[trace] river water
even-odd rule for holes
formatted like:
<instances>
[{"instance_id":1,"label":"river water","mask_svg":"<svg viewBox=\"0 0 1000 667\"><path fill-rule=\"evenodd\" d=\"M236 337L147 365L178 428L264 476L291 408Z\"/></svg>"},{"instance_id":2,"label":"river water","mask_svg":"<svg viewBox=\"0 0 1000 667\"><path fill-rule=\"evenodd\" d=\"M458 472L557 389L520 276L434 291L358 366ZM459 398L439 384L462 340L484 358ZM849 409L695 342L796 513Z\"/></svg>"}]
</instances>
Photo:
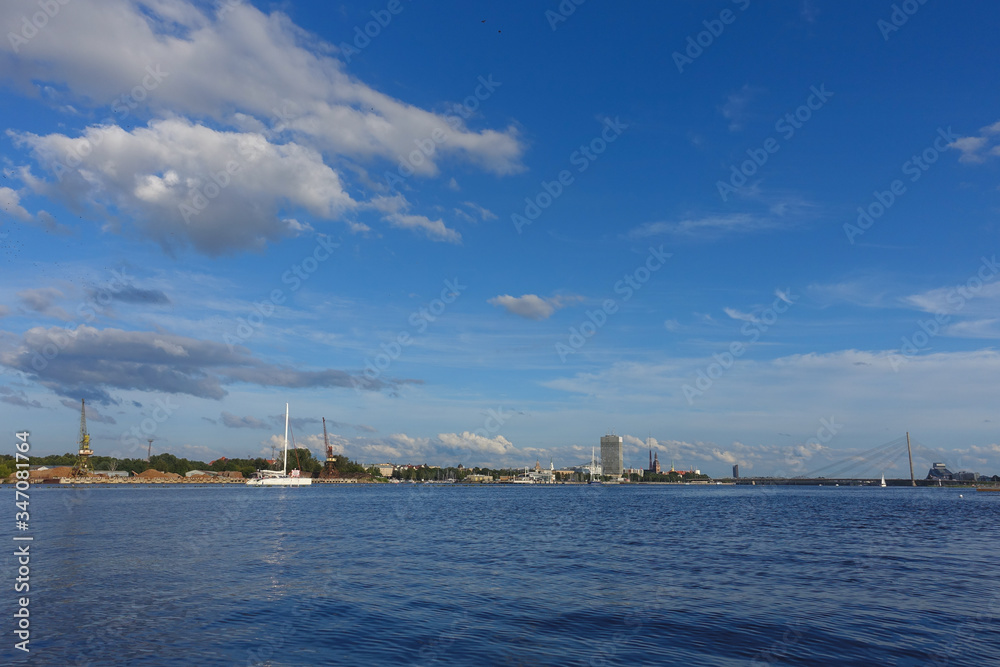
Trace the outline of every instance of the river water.
<instances>
[{"instance_id":1,"label":"river water","mask_svg":"<svg viewBox=\"0 0 1000 667\"><path fill-rule=\"evenodd\" d=\"M384 664L545 665L677 664L682 665L1000 665L1000 559L997 554L1000 495L943 489L801 487L329 485L292 489L205 485L120 485L83 488L31 487L31 654L13 650L12 624L6 620L0 663L46 665L380 665ZM8 620L16 602L11 584L0 603ZM2 563L6 582L15 578L16 560L9 556Z\"/></svg>"}]
</instances>

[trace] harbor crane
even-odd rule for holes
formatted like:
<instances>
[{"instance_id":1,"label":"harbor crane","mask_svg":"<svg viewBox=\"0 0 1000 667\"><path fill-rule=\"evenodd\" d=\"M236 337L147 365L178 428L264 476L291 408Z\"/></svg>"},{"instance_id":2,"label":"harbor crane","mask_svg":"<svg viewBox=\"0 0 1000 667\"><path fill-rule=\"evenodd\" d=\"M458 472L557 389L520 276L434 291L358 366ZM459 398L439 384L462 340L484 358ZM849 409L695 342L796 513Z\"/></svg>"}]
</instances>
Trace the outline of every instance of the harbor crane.
<instances>
[{"instance_id":1,"label":"harbor crane","mask_svg":"<svg viewBox=\"0 0 1000 667\"><path fill-rule=\"evenodd\" d=\"M325 418L323 418L323 423L324 441L326 454L325 471L326 476L333 476L336 461L333 453L333 449L329 442L327 431L325 423Z\"/></svg>"},{"instance_id":2,"label":"harbor crane","mask_svg":"<svg viewBox=\"0 0 1000 667\"><path fill-rule=\"evenodd\" d=\"M87 431L86 422L85 399L81 399L81 409L80 432L78 443L78 456L76 464L73 469L73 476L79 477L93 474L93 468L90 459L94 454L90 447L90 437Z\"/></svg>"}]
</instances>

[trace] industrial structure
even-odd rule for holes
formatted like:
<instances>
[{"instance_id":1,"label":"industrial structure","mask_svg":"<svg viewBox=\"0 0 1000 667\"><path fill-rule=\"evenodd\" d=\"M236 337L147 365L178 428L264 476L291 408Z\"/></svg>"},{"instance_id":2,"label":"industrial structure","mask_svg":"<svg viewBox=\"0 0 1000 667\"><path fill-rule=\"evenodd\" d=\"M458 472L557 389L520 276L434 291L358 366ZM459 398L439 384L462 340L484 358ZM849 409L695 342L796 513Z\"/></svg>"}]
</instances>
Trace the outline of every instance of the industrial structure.
<instances>
[{"instance_id":1,"label":"industrial structure","mask_svg":"<svg viewBox=\"0 0 1000 667\"><path fill-rule=\"evenodd\" d=\"M601 462L602 474L608 476L621 477L624 468L623 445L623 437L609 434L601 437Z\"/></svg>"},{"instance_id":2,"label":"industrial structure","mask_svg":"<svg viewBox=\"0 0 1000 667\"><path fill-rule=\"evenodd\" d=\"M333 453L333 448L329 442L324 416L322 420L323 424L324 440L326 456L324 470L322 476L325 478L336 477L336 460Z\"/></svg>"},{"instance_id":3,"label":"industrial structure","mask_svg":"<svg viewBox=\"0 0 1000 667\"><path fill-rule=\"evenodd\" d=\"M90 437L87 431L85 409L85 400L81 398L81 414L80 431L78 443L78 458L76 464L72 470L73 476L88 476L93 474L93 468L90 459L94 453L90 447Z\"/></svg>"}]
</instances>

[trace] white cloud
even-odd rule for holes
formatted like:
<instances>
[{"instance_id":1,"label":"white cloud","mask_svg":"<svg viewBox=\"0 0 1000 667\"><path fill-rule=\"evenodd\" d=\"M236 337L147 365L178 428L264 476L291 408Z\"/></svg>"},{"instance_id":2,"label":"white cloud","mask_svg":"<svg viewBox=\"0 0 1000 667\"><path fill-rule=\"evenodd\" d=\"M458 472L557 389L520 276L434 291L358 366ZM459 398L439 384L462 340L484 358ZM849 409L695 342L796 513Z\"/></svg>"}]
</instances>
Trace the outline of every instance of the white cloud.
<instances>
[{"instance_id":1,"label":"white cloud","mask_svg":"<svg viewBox=\"0 0 1000 667\"><path fill-rule=\"evenodd\" d=\"M472 452L499 455L508 455L514 452L514 445L500 434L491 438L466 431L460 434L452 433L442 433L437 436L442 445L455 449L468 450Z\"/></svg>"},{"instance_id":2,"label":"white cloud","mask_svg":"<svg viewBox=\"0 0 1000 667\"><path fill-rule=\"evenodd\" d=\"M723 310L729 317L736 320L752 322L757 319L755 316L749 313L745 313L733 308L726 307Z\"/></svg>"},{"instance_id":3,"label":"white cloud","mask_svg":"<svg viewBox=\"0 0 1000 667\"><path fill-rule=\"evenodd\" d=\"M981 128L979 136L962 137L951 143L948 147L960 151L959 161L965 163L982 163L986 161L987 157L1000 155L1000 143L997 143L996 137L1000 132L1000 120L992 125Z\"/></svg>"},{"instance_id":4,"label":"white cloud","mask_svg":"<svg viewBox=\"0 0 1000 667\"><path fill-rule=\"evenodd\" d=\"M411 205L401 193L391 196L382 196L374 198L368 205L382 213L385 220L395 227L421 231L433 240L455 243L461 243L461 233L447 227L442 220L431 220L425 216L411 214L407 212Z\"/></svg>"},{"instance_id":5,"label":"white cloud","mask_svg":"<svg viewBox=\"0 0 1000 667\"><path fill-rule=\"evenodd\" d=\"M501 306L511 313L528 319L541 320L549 318L556 310L564 307L573 301L579 300L579 297L565 297L561 296L543 297L533 294L527 294L519 297L508 295L500 295L487 300L492 305Z\"/></svg>"},{"instance_id":6,"label":"white cloud","mask_svg":"<svg viewBox=\"0 0 1000 667\"><path fill-rule=\"evenodd\" d=\"M736 214L690 218L674 222L657 222L645 223L629 232L628 237L634 239L664 235L709 240L732 234L742 234L771 231L788 227L785 223L772 219L742 213Z\"/></svg>"},{"instance_id":7,"label":"white cloud","mask_svg":"<svg viewBox=\"0 0 1000 667\"><path fill-rule=\"evenodd\" d=\"M183 240L208 255L261 247L265 242L296 235L300 228L278 215L284 207L305 210L320 218L335 219L357 205L343 189L339 176L312 150L293 143L275 146L260 135L218 131L180 119L169 119L127 132L119 127L88 128L82 137L72 138L59 134L46 135L16 134L16 142L29 146L40 163L62 179L49 182L28 177L29 185L38 192L71 202L85 200L99 210L107 210L129 220L134 217L144 233L169 248ZM68 155L85 153L78 170L67 171L61 166Z\"/></svg>"},{"instance_id":8,"label":"white cloud","mask_svg":"<svg viewBox=\"0 0 1000 667\"><path fill-rule=\"evenodd\" d=\"M30 213L20 205L20 196L18 192L8 187L0 187L0 207L4 212L17 220L24 222L29 222L32 218Z\"/></svg>"},{"instance_id":9,"label":"white cloud","mask_svg":"<svg viewBox=\"0 0 1000 667\"><path fill-rule=\"evenodd\" d=\"M763 90L745 84L741 89L728 95L726 101L719 109L721 115L729 121L728 129L733 132L741 130L745 121L748 106L752 99Z\"/></svg>"},{"instance_id":10,"label":"white cloud","mask_svg":"<svg viewBox=\"0 0 1000 667\"><path fill-rule=\"evenodd\" d=\"M982 286L974 290L967 285L939 288L908 296L902 299L903 303L924 312L935 314L949 314L980 315L987 316L995 314L997 308L1000 304L1000 281L985 283L978 283Z\"/></svg>"},{"instance_id":11,"label":"white cloud","mask_svg":"<svg viewBox=\"0 0 1000 667\"><path fill-rule=\"evenodd\" d=\"M945 335L962 338L987 339L1000 339L1000 319L994 318L986 319L958 322L947 327L944 331Z\"/></svg>"},{"instance_id":12,"label":"white cloud","mask_svg":"<svg viewBox=\"0 0 1000 667\"><path fill-rule=\"evenodd\" d=\"M342 62L326 54L331 50L278 11L266 15L249 3L224 7L219 15L205 14L195 3L182 0L155 2L132 0L76 0L60 8L59 20L52 20L28 45L16 50L7 38L0 43L0 75L28 90L38 81L65 86L75 103L98 107L126 96L125 104L113 106L115 116L125 121L131 104L156 115L180 114L230 124L252 120L273 134L284 133L321 151L362 160L381 158L394 163L414 150L414 142L441 132L436 152L413 166L419 174L437 174L437 161L445 156L462 158L496 174L520 172L523 147L516 129L472 131L456 116L446 116L414 107L375 90L349 75ZM0 4L0 24L10 26L39 9L34 1L16 0Z\"/></svg>"}]
</instances>

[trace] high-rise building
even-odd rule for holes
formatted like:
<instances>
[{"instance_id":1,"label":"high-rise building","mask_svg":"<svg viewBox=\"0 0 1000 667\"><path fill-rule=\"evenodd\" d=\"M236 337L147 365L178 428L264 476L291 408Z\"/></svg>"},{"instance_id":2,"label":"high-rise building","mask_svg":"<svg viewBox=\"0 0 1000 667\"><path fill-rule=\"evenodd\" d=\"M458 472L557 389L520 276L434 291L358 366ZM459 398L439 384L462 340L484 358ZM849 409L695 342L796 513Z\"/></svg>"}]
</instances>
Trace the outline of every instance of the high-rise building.
<instances>
[{"instance_id":1,"label":"high-rise building","mask_svg":"<svg viewBox=\"0 0 1000 667\"><path fill-rule=\"evenodd\" d=\"M623 455L623 440L621 436L611 435L606 435L601 438L601 455L602 471L604 475L621 476L624 468Z\"/></svg>"},{"instance_id":2,"label":"high-rise building","mask_svg":"<svg viewBox=\"0 0 1000 667\"><path fill-rule=\"evenodd\" d=\"M733 478L738 480L739 476L739 465L734 463L733 468Z\"/></svg>"}]
</instances>

